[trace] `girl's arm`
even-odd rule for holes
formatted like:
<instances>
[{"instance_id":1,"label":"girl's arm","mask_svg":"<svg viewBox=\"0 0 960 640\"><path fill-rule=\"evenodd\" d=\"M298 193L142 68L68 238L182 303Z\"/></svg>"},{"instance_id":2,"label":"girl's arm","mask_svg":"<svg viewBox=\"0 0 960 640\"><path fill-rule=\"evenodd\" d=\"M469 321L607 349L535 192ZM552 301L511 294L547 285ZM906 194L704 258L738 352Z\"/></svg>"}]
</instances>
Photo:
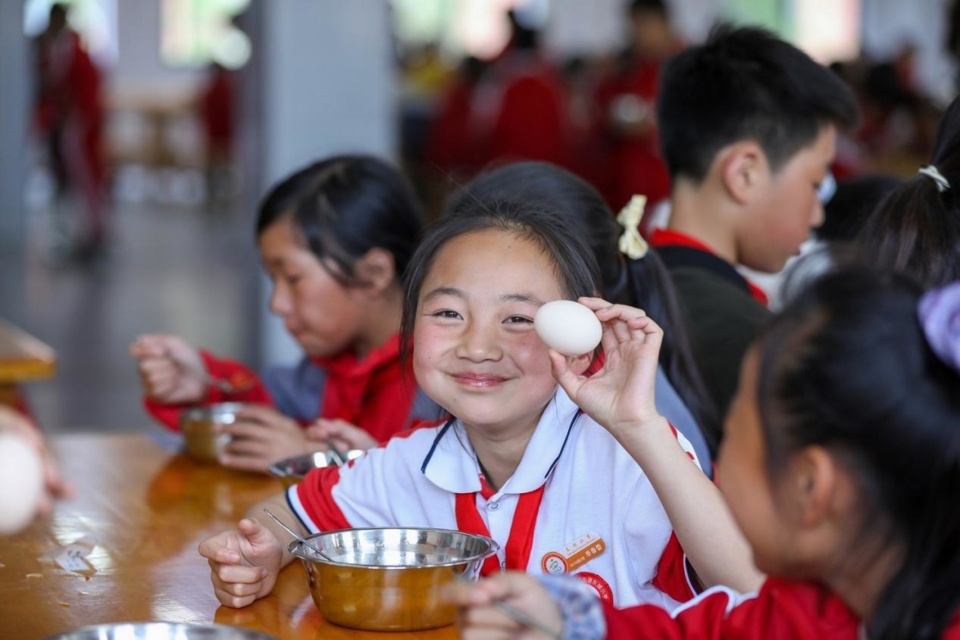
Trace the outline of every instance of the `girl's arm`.
<instances>
[{"instance_id":1,"label":"girl's arm","mask_svg":"<svg viewBox=\"0 0 960 640\"><path fill-rule=\"evenodd\" d=\"M682 547L703 586L724 585L743 592L755 591L764 578L753 565L750 549L735 523L719 491L690 459L678 442L670 425L657 411L654 400L654 387L662 330L641 310L623 305L613 305L597 298L581 298L580 302L594 310L603 325L602 345L606 356L603 368L589 378L579 378L561 354L550 351L555 375L569 396L595 420L606 428L639 464L655 489Z\"/></svg>"},{"instance_id":2,"label":"girl's arm","mask_svg":"<svg viewBox=\"0 0 960 640\"><path fill-rule=\"evenodd\" d=\"M833 611L824 620L822 629L817 629L818 611L824 597L808 591L783 589L776 595L769 588L755 595L741 596L720 588L705 593L672 614L655 605L646 604L620 609L603 602L583 582L568 576L534 576L513 572L505 572L482 580L475 585L457 583L448 588L448 598L459 607L458 621L461 637L467 640L486 638L544 638L515 617L504 613L501 602L564 640L638 639L655 640L709 640L732 639L749 640L773 637L811 637L825 633L828 628L838 637L855 637L859 623L854 617ZM790 611L785 613L784 601L790 601Z\"/></svg>"}]
</instances>

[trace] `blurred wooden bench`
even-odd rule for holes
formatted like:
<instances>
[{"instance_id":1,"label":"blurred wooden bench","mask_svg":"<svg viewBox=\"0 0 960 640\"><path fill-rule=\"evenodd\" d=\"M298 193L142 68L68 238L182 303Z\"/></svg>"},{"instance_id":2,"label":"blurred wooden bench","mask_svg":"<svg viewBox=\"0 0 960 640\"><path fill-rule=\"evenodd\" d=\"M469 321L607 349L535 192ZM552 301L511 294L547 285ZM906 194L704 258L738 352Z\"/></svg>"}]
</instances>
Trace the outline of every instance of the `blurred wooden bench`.
<instances>
[{"instance_id":1,"label":"blurred wooden bench","mask_svg":"<svg viewBox=\"0 0 960 640\"><path fill-rule=\"evenodd\" d=\"M25 382L52 378L56 372L56 357L53 349L24 331L5 321L0 318L0 404L12 406L22 411L26 409L24 398L20 390L20 385Z\"/></svg>"}]
</instances>

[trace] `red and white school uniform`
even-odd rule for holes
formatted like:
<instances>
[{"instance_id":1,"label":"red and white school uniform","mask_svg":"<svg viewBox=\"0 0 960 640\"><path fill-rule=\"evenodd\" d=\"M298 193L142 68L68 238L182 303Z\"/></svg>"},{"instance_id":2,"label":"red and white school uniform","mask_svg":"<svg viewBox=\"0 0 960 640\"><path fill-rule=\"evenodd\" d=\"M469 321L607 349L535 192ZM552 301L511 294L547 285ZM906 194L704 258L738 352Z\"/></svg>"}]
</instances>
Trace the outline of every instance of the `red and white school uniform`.
<instances>
[{"instance_id":1,"label":"red and white school uniform","mask_svg":"<svg viewBox=\"0 0 960 640\"><path fill-rule=\"evenodd\" d=\"M606 623L606 638L621 640L635 638L654 640L765 640L774 638L780 640L859 640L866 637L862 622L839 597L819 584L768 578L757 594L741 596L719 587L710 589L671 613L655 607L641 606L618 610L603 604L603 613ZM960 619L955 617L942 636L943 640L960 640Z\"/></svg>"},{"instance_id":2,"label":"red and white school uniform","mask_svg":"<svg viewBox=\"0 0 960 640\"><path fill-rule=\"evenodd\" d=\"M640 467L606 430L580 411L560 388L545 410L516 471L497 493L490 490L483 479L475 452L460 421L419 428L392 438L384 447L373 449L347 467L318 469L287 491L288 504L311 532L358 527L404 526L445 528L489 535L501 545L498 555L482 568L483 575L503 569L523 570L535 574L573 574L592 586L603 599L619 607L644 602L672 608L694 596L683 555L659 498ZM678 434L678 440L696 465L695 454L686 439Z\"/></svg>"},{"instance_id":3,"label":"red and white school uniform","mask_svg":"<svg viewBox=\"0 0 960 640\"><path fill-rule=\"evenodd\" d=\"M399 335L395 334L385 344L370 351L361 359L354 352L347 352L325 359L305 359L295 368L277 367L267 371L263 378L236 361L218 358L205 351L201 352L206 370L213 377L246 387L250 382L255 384L239 393L228 394L212 386L207 388L207 395L200 404L207 405L219 402L242 402L270 405L305 426L318 418L341 419L363 429L379 441L385 441L398 432L409 427L415 419L435 419L440 413L435 404L419 391L410 366L401 362L399 351ZM162 424L176 431L179 427L179 415L188 404L163 404L146 397L144 403L148 412Z\"/></svg>"}]
</instances>

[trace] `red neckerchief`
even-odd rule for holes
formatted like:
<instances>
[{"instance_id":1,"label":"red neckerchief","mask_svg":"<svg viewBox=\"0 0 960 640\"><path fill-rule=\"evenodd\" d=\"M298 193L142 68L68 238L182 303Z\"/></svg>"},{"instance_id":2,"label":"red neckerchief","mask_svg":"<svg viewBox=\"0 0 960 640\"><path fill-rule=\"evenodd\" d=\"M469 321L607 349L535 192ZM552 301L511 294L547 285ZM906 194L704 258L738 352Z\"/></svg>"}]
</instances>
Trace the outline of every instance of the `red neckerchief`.
<instances>
[{"instance_id":1,"label":"red neckerchief","mask_svg":"<svg viewBox=\"0 0 960 640\"><path fill-rule=\"evenodd\" d=\"M533 539L539 510L545 488L545 484L534 490L520 495L513 519L505 550L506 566L508 570L526 571L533 544ZM457 493L456 498L456 517L458 531L491 537L489 531L476 506L476 493ZM497 555L493 555L486 559L481 570L481 576L487 576L501 572ZM496 493L487 485L485 478L481 475L481 488L480 495L488 499Z\"/></svg>"},{"instance_id":2,"label":"red neckerchief","mask_svg":"<svg viewBox=\"0 0 960 640\"><path fill-rule=\"evenodd\" d=\"M321 417L331 419L338 418L355 425L359 424L363 409L364 401L374 376L384 366L395 364L399 357L399 334L395 334L385 344L370 351L360 361L355 352L350 351L328 358L314 358L313 362L327 371L323 392Z\"/></svg>"},{"instance_id":3,"label":"red neckerchief","mask_svg":"<svg viewBox=\"0 0 960 640\"><path fill-rule=\"evenodd\" d=\"M650 234L649 241L650 245L654 247L675 246L682 246L692 248L714 255L717 255L710 247L692 236L671 229L657 228ZM765 306L768 306L769 302L767 295L762 289L747 279L743 278L747 285L753 298Z\"/></svg>"},{"instance_id":4,"label":"red neckerchief","mask_svg":"<svg viewBox=\"0 0 960 640\"><path fill-rule=\"evenodd\" d=\"M513 518L505 550L505 562L507 570L526 571L532 549L535 530L547 479L536 490L520 494ZM458 531L491 537L489 530L476 507L476 498L477 492L487 501L496 493L488 484L482 472L479 476L481 487L481 491L456 494L455 512ZM549 467L547 478L551 474L564 450L572 428L582 414L582 410L577 410L568 427L566 436L557 457ZM481 570L481 576L487 576L500 572L500 566L496 554L486 559Z\"/></svg>"}]
</instances>

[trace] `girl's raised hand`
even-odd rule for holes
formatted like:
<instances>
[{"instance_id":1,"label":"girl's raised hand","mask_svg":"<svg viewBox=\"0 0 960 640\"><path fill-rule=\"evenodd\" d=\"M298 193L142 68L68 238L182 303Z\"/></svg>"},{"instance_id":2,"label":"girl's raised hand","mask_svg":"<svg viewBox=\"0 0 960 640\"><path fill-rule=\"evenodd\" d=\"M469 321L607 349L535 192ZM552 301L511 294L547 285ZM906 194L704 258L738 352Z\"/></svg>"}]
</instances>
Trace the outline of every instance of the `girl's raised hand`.
<instances>
[{"instance_id":1,"label":"girl's raised hand","mask_svg":"<svg viewBox=\"0 0 960 640\"><path fill-rule=\"evenodd\" d=\"M540 583L530 575L518 572L507 572L482 580L475 584L453 583L446 592L447 598L459 607L458 624L461 638L467 640L486 640L501 639L542 640L551 637L510 617L496 603L502 603L523 614L547 630L552 631L552 637L560 637L563 629L563 619L558 605Z\"/></svg>"},{"instance_id":2,"label":"girl's raised hand","mask_svg":"<svg viewBox=\"0 0 960 640\"><path fill-rule=\"evenodd\" d=\"M270 464L279 460L323 449L321 447L308 441L303 430L297 422L269 406L257 405L250 405L238 412L234 424L218 425L217 429L233 436L219 461L224 466L242 470L267 472Z\"/></svg>"},{"instance_id":3,"label":"girl's raised hand","mask_svg":"<svg viewBox=\"0 0 960 640\"><path fill-rule=\"evenodd\" d=\"M217 599L224 605L236 608L244 607L269 594L283 565L283 547L271 531L252 518L245 518L239 522L237 530L227 531L205 540L199 546L199 553L208 559L211 570L211 578Z\"/></svg>"},{"instance_id":4,"label":"girl's raised hand","mask_svg":"<svg viewBox=\"0 0 960 640\"><path fill-rule=\"evenodd\" d=\"M306 429L305 433L309 440L321 446L326 447L329 440L342 451L357 450L366 450L376 447L379 443L365 430L341 419L326 419L320 418Z\"/></svg>"},{"instance_id":5,"label":"girl's raised hand","mask_svg":"<svg viewBox=\"0 0 960 640\"><path fill-rule=\"evenodd\" d=\"M603 327L601 343L605 359L603 367L589 378L582 378L571 366L573 360L551 349L550 354L554 375L569 397L589 415L616 436L659 418L654 399L656 371L663 334L661 328L640 309L624 305L612 304L602 299L582 297L578 301L595 312Z\"/></svg>"},{"instance_id":6,"label":"girl's raised hand","mask_svg":"<svg viewBox=\"0 0 960 640\"><path fill-rule=\"evenodd\" d=\"M137 366L144 392L148 397L165 404L172 404L201 401L206 395L205 383L196 375L191 375L188 371L203 371L205 366L198 350L179 337L169 335L149 334L138 337L129 348L129 353L137 362Z\"/></svg>"}]
</instances>

